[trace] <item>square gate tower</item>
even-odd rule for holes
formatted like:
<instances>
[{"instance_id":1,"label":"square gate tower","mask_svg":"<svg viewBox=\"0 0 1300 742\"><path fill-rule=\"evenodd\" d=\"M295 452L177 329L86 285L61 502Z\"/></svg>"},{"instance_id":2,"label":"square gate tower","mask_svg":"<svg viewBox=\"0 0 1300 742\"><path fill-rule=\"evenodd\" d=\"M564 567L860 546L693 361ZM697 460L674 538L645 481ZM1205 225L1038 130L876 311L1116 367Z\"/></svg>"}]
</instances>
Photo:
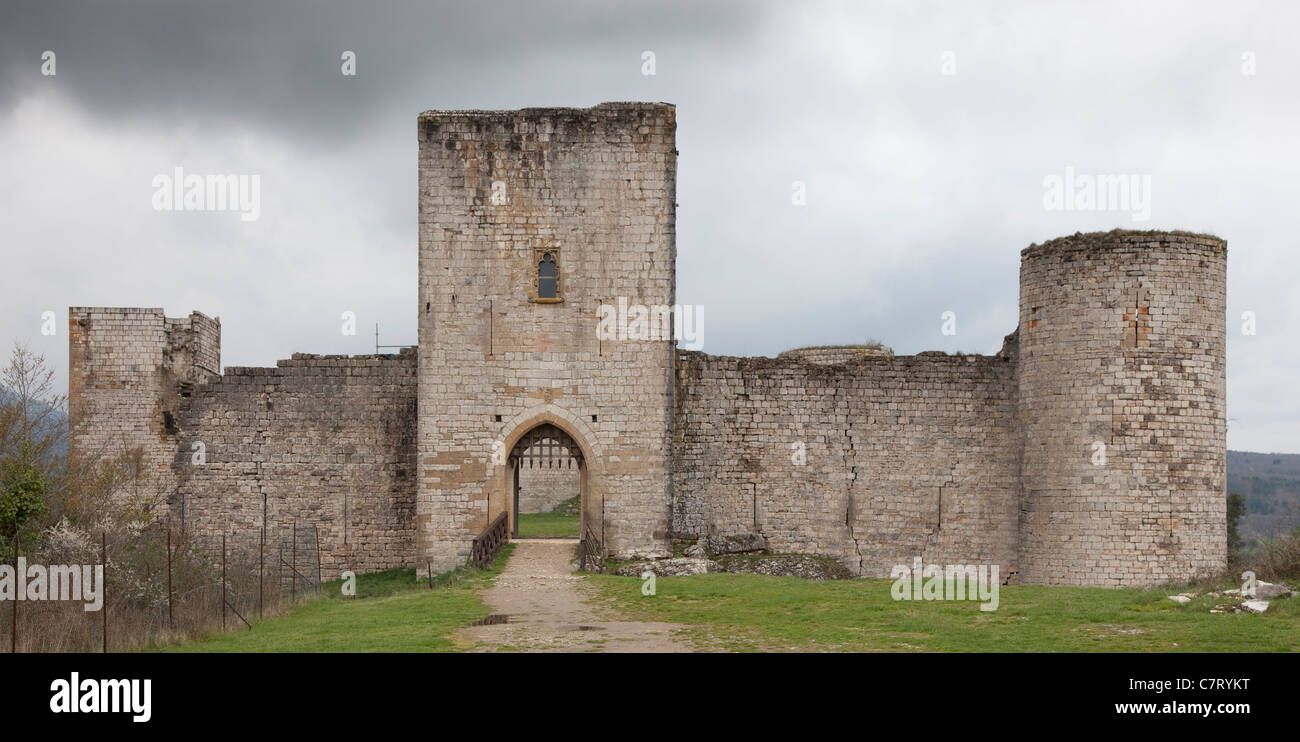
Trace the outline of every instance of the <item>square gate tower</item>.
<instances>
[{"instance_id":1,"label":"square gate tower","mask_svg":"<svg viewBox=\"0 0 1300 742\"><path fill-rule=\"evenodd\" d=\"M605 103L588 109L544 108L513 111L429 111L419 116L419 390L417 566L443 572L467 562L473 539L503 512L513 521L511 451L529 431L546 424L556 426L581 448L583 531L614 555L668 554L671 499L674 348L670 317L675 300L675 107L660 103ZM598 334L603 309L621 305L656 313L668 310L668 332L629 340L623 333Z\"/></svg>"}]
</instances>

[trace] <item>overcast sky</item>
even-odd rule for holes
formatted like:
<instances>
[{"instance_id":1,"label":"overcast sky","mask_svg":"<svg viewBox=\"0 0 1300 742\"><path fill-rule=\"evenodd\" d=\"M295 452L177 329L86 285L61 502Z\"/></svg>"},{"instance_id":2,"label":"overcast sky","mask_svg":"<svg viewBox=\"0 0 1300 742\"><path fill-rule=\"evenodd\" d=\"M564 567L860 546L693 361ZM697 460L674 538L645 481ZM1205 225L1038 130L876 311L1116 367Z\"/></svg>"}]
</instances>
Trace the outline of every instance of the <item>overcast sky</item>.
<instances>
[{"instance_id":1,"label":"overcast sky","mask_svg":"<svg viewBox=\"0 0 1300 742\"><path fill-rule=\"evenodd\" d=\"M162 306L174 317L196 309L222 318L224 365L270 365L294 352L373 353L375 321L388 344L416 341L416 115L426 109L586 106L615 99L676 103L678 126L678 300L705 307L704 350L720 355L772 355L798 345L881 340L903 354L930 349L993 353L1017 324L1019 250L1076 231L1173 228L1214 233L1228 240L1228 446L1243 450L1300 452L1300 256L1296 221L1300 211L1300 3L1077 2L826 3L614 2L7 2L0 26L0 343L24 341L47 356L66 385L66 312L69 305ZM243 222L236 213L155 212L153 179L180 167L191 173L260 174L261 218ZM1134 222L1132 210L1047 210L1044 178L1076 173L1150 176L1150 218ZM339 331L342 311L355 311L361 330L350 338ZM58 335L41 335L41 312L58 315ZM1243 311L1256 312L1257 335L1240 333ZM356 76L341 74L342 52L356 52ZM941 334L944 311L957 314L957 335ZM55 52L55 75L42 75L43 52ZM792 204L793 182L805 184L806 206ZM643 74L645 51L654 52L655 75Z\"/></svg>"}]
</instances>

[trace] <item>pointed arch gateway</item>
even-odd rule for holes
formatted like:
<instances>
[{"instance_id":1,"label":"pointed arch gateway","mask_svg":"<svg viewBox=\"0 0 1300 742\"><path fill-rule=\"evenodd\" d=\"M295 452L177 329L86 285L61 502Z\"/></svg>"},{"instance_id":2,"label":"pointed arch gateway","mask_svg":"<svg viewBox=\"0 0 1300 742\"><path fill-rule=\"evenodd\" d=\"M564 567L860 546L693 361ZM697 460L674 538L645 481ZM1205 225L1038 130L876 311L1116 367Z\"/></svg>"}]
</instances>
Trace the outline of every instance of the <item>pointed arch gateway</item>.
<instances>
[{"instance_id":1,"label":"pointed arch gateway","mask_svg":"<svg viewBox=\"0 0 1300 742\"><path fill-rule=\"evenodd\" d=\"M564 430L549 422L535 426L521 436L512 449L507 461L511 474L511 533L513 538L520 538L520 514L535 512L536 502L530 497L531 507L525 507L521 499L522 483L528 477L530 490L542 489L541 499L553 505L568 499L575 479L579 496L581 495L584 458L580 447ZM581 535L581 520L577 535Z\"/></svg>"},{"instance_id":2,"label":"pointed arch gateway","mask_svg":"<svg viewBox=\"0 0 1300 742\"><path fill-rule=\"evenodd\" d=\"M538 470L552 471L559 470L576 473L580 508L578 538L603 543L603 509L604 500L598 448L587 442L595 438L563 416L543 413L523 420L512 421L506 425L512 432L505 437L509 450L491 510L498 512L505 510L508 514L509 530L513 538L519 538L520 484L522 478Z\"/></svg>"}]
</instances>

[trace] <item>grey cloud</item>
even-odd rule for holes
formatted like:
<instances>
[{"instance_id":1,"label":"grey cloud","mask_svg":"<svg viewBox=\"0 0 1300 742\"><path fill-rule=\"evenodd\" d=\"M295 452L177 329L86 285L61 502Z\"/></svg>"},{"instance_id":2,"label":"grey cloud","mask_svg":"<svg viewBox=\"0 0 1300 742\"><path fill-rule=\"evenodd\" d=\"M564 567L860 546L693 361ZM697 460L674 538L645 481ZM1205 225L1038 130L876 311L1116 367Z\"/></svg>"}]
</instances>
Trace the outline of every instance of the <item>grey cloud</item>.
<instances>
[{"instance_id":1,"label":"grey cloud","mask_svg":"<svg viewBox=\"0 0 1300 742\"><path fill-rule=\"evenodd\" d=\"M0 25L1 239L7 276L0 302L0 341L32 339L63 367L67 343L33 335L39 309L88 304L164 305L173 316L195 309L223 315L227 363L264 366L295 351L366 353L376 320L396 343L415 337L415 115L422 109L589 105L605 100L663 100L678 105L678 300L706 306L705 349L718 354L770 354L800 345L878 339L906 354L928 349L994 352L1016 324L1019 249L1061 234L1124 227L1208 230L1229 240L1229 318L1251 309L1260 316L1260 335L1242 338L1229 323L1229 443L1238 448L1300 451L1298 381L1300 305L1288 298L1300 275L1291 213L1299 196L1300 50L1292 42L1300 10L1287 3L863 3L590 2L342 3L9 3ZM204 216L158 215L148 210L148 178L177 164L262 172L267 179L263 219L253 226ZM1044 211L1041 182L1069 165L1083 172L1145 173L1153 178L1152 220L1135 225L1124 213ZM360 337L340 337L337 314L346 308L359 312ZM358 52L358 77L342 79L339 56L344 48ZM39 76L40 53L58 51L58 77ZM946 309L958 314L957 337L938 333ZM657 76L640 75L640 53L657 54ZM807 184L807 206L789 203L794 180ZM940 54L955 53L957 75L940 75ZM1240 74L1246 50L1258 56L1258 75Z\"/></svg>"}]
</instances>

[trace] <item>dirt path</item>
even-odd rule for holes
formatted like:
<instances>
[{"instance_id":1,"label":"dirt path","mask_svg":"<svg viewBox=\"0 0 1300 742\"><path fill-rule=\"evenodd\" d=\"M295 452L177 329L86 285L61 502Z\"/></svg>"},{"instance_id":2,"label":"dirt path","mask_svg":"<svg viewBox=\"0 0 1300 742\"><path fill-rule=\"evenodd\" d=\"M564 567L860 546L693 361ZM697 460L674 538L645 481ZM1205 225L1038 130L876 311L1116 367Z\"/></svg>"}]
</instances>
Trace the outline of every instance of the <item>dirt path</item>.
<instances>
[{"instance_id":1,"label":"dirt path","mask_svg":"<svg viewBox=\"0 0 1300 742\"><path fill-rule=\"evenodd\" d=\"M523 539L515 541L515 548L503 571L481 595L492 613L508 615L508 622L464 628L458 633L455 640L473 651L586 652L690 652L684 641L675 638L674 633L686 627L675 624L623 620L614 609L598 602L596 589L573 572L577 540L572 539Z\"/></svg>"}]
</instances>

